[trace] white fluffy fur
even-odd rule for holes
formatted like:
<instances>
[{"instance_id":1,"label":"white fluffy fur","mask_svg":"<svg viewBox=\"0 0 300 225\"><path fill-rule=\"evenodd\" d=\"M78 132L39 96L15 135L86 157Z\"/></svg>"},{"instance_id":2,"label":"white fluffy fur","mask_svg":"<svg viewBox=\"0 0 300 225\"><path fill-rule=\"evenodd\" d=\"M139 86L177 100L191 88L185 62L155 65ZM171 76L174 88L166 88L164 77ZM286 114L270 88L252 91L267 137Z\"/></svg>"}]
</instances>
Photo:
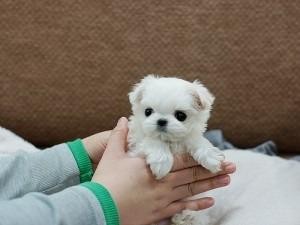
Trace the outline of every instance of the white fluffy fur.
<instances>
[{"instance_id":1,"label":"white fluffy fur","mask_svg":"<svg viewBox=\"0 0 300 225\"><path fill-rule=\"evenodd\" d=\"M173 164L173 158L175 154L188 153L200 164L212 172L219 172L221 163L224 159L224 154L217 148L212 145L203 135L205 131L214 99L213 95L198 81L190 82L181 79L175 78L158 77L149 75L136 85L132 92L128 94L132 107L133 114L130 118L129 125L129 151L131 155L145 157L147 162L156 178L160 179L169 173ZM186 120L180 121L174 116L176 111L184 112L187 116ZM160 119L166 120L167 124L163 129L157 124ZM149 116L144 115L147 108L153 109L153 113ZM178 219L182 214L178 214Z\"/></svg>"},{"instance_id":2,"label":"white fluffy fur","mask_svg":"<svg viewBox=\"0 0 300 225\"><path fill-rule=\"evenodd\" d=\"M203 137L203 133L205 132L211 109L214 98L210 92L198 81L192 83L181 79L176 78L156 77L150 74L140 82L129 95L130 101L132 105L133 116L130 117L129 128L129 145L131 154L145 157L154 175L159 179L163 177L169 173L172 167L174 154L177 154L186 152L192 155L197 162L212 172L216 172L220 170L221 161L225 159L222 152L211 144L208 140ZM180 122L174 115L176 111L183 111L187 116L186 120ZM156 123L161 119L168 121L166 127L162 130ZM147 117L144 112L148 108L153 109L153 113Z\"/></svg>"}]
</instances>

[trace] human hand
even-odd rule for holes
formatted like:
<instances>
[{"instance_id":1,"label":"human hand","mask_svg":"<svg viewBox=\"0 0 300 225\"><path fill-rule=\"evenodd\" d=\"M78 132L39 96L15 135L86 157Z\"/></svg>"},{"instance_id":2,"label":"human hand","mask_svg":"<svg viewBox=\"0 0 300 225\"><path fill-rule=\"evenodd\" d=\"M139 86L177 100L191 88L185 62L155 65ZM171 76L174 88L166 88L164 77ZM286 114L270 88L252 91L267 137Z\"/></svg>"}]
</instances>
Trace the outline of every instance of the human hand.
<instances>
[{"instance_id":1,"label":"human hand","mask_svg":"<svg viewBox=\"0 0 300 225\"><path fill-rule=\"evenodd\" d=\"M101 183L109 190L118 207L122 225L136 225L149 224L171 216L185 209L198 210L207 208L213 205L213 198L205 198L187 201L181 201L181 199L215 188L225 186L229 184L230 180L227 173L233 173L236 167L232 164L224 165L224 170L216 176L197 164L191 157L177 157L174 164L172 172L160 180L156 180L153 176L144 159L131 157L126 154L126 140L128 131L126 118L121 118L116 127L112 132L105 151L92 179L95 182Z\"/></svg>"},{"instance_id":2,"label":"human hand","mask_svg":"<svg viewBox=\"0 0 300 225\"><path fill-rule=\"evenodd\" d=\"M111 132L111 130L107 131L106 131L95 134L90 136L83 139L82 142L91 160L93 168L93 170L95 170L106 148L108 140L110 136Z\"/></svg>"}]
</instances>

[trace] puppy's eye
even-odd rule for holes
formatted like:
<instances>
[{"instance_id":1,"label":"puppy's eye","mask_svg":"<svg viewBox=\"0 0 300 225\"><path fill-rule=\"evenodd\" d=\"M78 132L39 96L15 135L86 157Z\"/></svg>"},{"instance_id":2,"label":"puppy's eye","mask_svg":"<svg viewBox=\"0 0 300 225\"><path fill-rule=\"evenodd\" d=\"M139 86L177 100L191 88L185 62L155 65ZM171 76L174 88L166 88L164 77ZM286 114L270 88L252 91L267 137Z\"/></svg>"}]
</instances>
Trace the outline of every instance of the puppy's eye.
<instances>
[{"instance_id":1,"label":"puppy's eye","mask_svg":"<svg viewBox=\"0 0 300 225\"><path fill-rule=\"evenodd\" d=\"M182 121L186 120L187 116L184 112L180 111L176 111L175 114L176 119L182 122Z\"/></svg>"},{"instance_id":2,"label":"puppy's eye","mask_svg":"<svg viewBox=\"0 0 300 225\"><path fill-rule=\"evenodd\" d=\"M149 108L145 109L145 115L146 117L150 116L153 112L153 109L152 108Z\"/></svg>"}]
</instances>

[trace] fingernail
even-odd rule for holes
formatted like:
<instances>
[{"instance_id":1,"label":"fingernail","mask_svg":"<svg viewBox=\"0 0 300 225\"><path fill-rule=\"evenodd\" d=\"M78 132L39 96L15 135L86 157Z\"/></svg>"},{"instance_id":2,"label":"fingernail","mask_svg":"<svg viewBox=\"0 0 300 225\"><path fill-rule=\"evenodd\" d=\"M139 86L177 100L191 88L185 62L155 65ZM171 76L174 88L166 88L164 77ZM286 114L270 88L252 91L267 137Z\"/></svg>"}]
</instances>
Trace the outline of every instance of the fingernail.
<instances>
[{"instance_id":1,"label":"fingernail","mask_svg":"<svg viewBox=\"0 0 300 225\"><path fill-rule=\"evenodd\" d=\"M233 173L236 169L235 165L231 164L225 167L225 172L229 173Z\"/></svg>"},{"instance_id":2,"label":"fingernail","mask_svg":"<svg viewBox=\"0 0 300 225\"><path fill-rule=\"evenodd\" d=\"M230 183L230 177L228 176L221 176L217 178L217 182L222 185L226 185Z\"/></svg>"},{"instance_id":3,"label":"fingernail","mask_svg":"<svg viewBox=\"0 0 300 225\"><path fill-rule=\"evenodd\" d=\"M223 167L225 167L233 163L229 162L224 162L222 163Z\"/></svg>"}]
</instances>

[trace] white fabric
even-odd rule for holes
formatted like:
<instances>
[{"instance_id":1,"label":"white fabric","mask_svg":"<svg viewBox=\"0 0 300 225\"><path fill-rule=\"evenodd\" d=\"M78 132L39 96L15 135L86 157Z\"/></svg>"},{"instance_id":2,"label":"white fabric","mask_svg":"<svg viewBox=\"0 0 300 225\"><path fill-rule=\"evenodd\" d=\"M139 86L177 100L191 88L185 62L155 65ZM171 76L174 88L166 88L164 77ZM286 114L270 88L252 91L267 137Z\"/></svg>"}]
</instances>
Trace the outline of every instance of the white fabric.
<instances>
[{"instance_id":1,"label":"white fabric","mask_svg":"<svg viewBox=\"0 0 300 225\"><path fill-rule=\"evenodd\" d=\"M182 219L182 224L189 225L300 225L300 163L296 161L283 159L278 157L274 157L248 151L236 150L225 150L226 160L236 163L237 169L236 173L231 176L231 182L230 186L223 188L217 189L197 196L212 196L215 200L215 206L209 209L197 212L185 212L184 215L192 215L191 219L188 217Z\"/></svg>"},{"instance_id":2,"label":"white fabric","mask_svg":"<svg viewBox=\"0 0 300 225\"><path fill-rule=\"evenodd\" d=\"M0 126L0 154L10 154L21 151L26 152L35 152L39 150L38 148L26 141L22 138L10 131Z\"/></svg>"}]
</instances>

